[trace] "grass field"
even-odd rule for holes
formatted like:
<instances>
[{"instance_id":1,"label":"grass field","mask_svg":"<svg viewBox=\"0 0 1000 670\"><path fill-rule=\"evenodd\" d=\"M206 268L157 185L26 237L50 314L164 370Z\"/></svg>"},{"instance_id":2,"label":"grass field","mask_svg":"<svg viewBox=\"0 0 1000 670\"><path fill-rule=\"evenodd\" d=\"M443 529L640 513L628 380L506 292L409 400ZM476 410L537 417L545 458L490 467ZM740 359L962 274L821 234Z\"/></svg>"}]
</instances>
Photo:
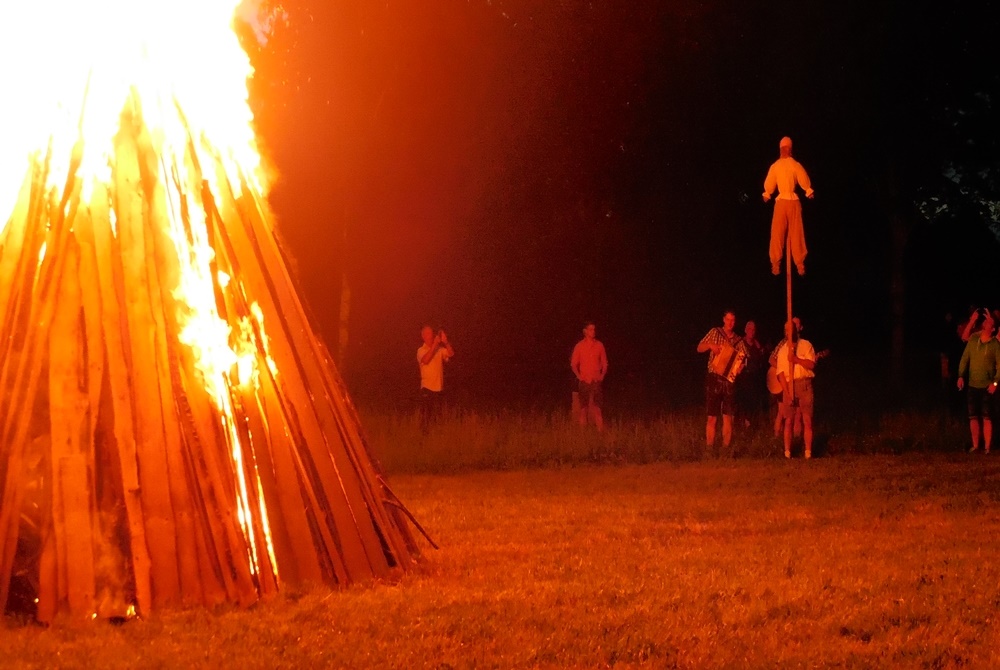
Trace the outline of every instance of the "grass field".
<instances>
[{"instance_id":1,"label":"grass field","mask_svg":"<svg viewBox=\"0 0 1000 670\"><path fill-rule=\"evenodd\" d=\"M289 593L248 610L171 612L117 627L103 622L63 625L47 630L8 619L0 636L0 664L5 667L494 668L715 667L1000 668L996 619L1000 611L1000 455L909 453L785 461L781 458L544 468L393 476L392 485L443 548L426 550L424 566L397 584Z\"/></svg>"},{"instance_id":2,"label":"grass field","mask_svg":"<svg viewBox=\"0 0 1000 670\"><path fill-rule=\"evenodd\" d=\"M423 431L415 414L381 412L365 414L363 421L373 449L389 473L438 473L577 465L697 461L705 458L705 417L699 410L656 415L612 416L602 436L591 429L581 430L567 412L485 412L466 411L449 415ZM954 413L939 410L922 412L911 411L841 412L829 417L830 411L817 419L814 452L821 456L876 454L895 454L932 451L949 453L967 448L969 440L968 424ZM732 446L737 459L783 458L782 442L773 437L771 421L766 416L757 416L749 429L737 429ZM795 451L801 452L801 442L797 442Z\"/></svg>"}]
</instances>

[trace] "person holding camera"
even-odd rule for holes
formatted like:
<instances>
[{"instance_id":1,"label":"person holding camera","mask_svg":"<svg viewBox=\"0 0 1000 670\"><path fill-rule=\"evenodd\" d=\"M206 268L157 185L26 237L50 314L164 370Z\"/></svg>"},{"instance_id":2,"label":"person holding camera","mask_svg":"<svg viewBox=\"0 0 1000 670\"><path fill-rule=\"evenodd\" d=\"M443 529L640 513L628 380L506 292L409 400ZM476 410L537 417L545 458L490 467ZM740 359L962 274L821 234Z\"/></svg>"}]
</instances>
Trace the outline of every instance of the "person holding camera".
<instances>
[{"instance_id":1,"label":"person holding camera","mask_svg":"<svg viewBox=\"0 0 1000 670\"><path fill-rule=\"evenodd\" d=\"M430 325L424 325L421 330L422 346L418 348L416 355L420 374L420 384L419 399L422 424L426 426L431 417L440 413L443 401L444 373L444 364L454 356L454 350L444 330L440 328L436 333Z\"/></svg>"},{"instance_id":2,"label":"person holding camera","mask_svg":"<svg viewBox=\"0 0 1000 670\"><path fill-rule=\"evenodd\" d=\"M578 419L581 426L586 426L589 415L598 432L603 432L603 420L601 407L603 403L602 382L608 370L608 360L603 343L596 339L596 325L589 321L584 324L583 337L574 347L571 357L571 368L578 381L579 414Z\"/></svg>"},{"instance_id":3,"label":"person holding camera","mask_svg":"<svg viewBox=\"0 0 1000 670\"><path fill-rule=\"evenodd\" d=\"M991 448L992 428L991 418L995 393L1000 381L1000 367L997 362L1000 357L1000 343L993 337L994 320L990 310L984 308L969 321L973 330L964 350L958 369L957 389L962 390L965 386L964 376L968 373L967 404L972 445L969 451L974 452L978 449L980 434L980 421L985 454L989 453Z\"/></svg>"}]
</instances>

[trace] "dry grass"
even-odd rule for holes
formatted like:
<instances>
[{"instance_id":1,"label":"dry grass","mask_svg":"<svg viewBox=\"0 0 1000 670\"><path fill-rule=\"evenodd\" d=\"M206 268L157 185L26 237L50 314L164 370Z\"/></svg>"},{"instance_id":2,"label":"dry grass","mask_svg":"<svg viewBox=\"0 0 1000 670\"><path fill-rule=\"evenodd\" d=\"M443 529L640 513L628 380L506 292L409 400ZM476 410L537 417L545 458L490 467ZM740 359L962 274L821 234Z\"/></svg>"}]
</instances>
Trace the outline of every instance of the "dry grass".
<instances>
[{"instance_id":1,"label":"dry grass","mask_svg":"<svg viewBox=\"0 0 1000 670\"><path fill-rule=\"evenodd\" d=\"M6 667L326 667L375 668L825 667L1000 668L995 620L1000 606L1000 460L993 456L903 455L818 459L811 462L777 460L612 466L394 477L395 488L444 548L428 554L425 568L396 585L288 594L248 611L176 612L118 627L102 623L42 629L9 621L0 636L0 656Z\"/></svg>"},{"instance_id":2,"label":"dry grass","mask_svg":"<svg viewBox=\"0 0 1000 670\"><path fill-rule=\"evenodd\" d=\"M603 435L577 425L567 412L507 412L487 413L467 411L451 414L422 430L416 415L370 412L363 419L372 447L390 473L441 473L488 469L496 470L590 464L623 463L683 462L704 459L705 417L700 411L634 417L611 416ZM907 453L915 451L954 451L965 447L968 440L968 422L943 411L921 413L897 411L818 418L814 449L820 455ZM772 421L766 416L756 416L750 428L736 430L733 445L737 459L783 458L783 447L772 435Z\"/></svg>"}]
</instances>

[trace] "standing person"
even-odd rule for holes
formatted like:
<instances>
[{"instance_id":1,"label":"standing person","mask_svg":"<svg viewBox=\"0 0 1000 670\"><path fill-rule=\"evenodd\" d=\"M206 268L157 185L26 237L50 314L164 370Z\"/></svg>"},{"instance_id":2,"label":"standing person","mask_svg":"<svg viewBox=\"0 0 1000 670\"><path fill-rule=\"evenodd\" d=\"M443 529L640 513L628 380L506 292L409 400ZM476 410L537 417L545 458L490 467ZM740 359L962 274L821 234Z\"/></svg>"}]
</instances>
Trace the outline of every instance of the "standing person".
<instances>
[{"instance_id":1,"label":"standing person","mask_svg":"<svg viewBox=\"0 0 1000 670\"><path fill-rule=\"evenodd\" d=\"M994 321L989 311L984 308L976 321L978 328L977 336L969 339L959 364L957 386L960 391L965 386L964 377L967 371L969 378L967 400L970 430L972 445L969 451L974 452L978 449L980 433L980 420L982 424L982 434L985 454L990 452L992 433L992 424L991 420L993 400L1000 378L998 367L998 354L1000 354L1000 343L993 337Z\"/></svg>"},{"instance_id":2,"label":"standing person","mask_svg":"<svg viewBox=\"0 0 1000 670\"><path fill-rule=\"evenodd\" d=\"M718 415L722 414L722 446L732 456L731 446L733 417L736 409L734 381L746 360L747 354L746 346L742 339L735 331L736 315L731 311L726 311L723 316L723 326L713 328L702 338L696 349L698 353L709 353L708 368L705 385L706 391L706 452L711 452L715 447L716 428Z\"/></svg>"},{"instance_id":3,"label":"standing person","mask_svg":"<svg viewBox=\"0 0 1000 670\"><path fill-rule=\"evenodd\" d=\"M424 325L421 330L422 346L418 348L416 355L420 374L420 386L419 397L421 424L425 429L431 418L439 414L443 405L444 377L444 364L452 358L455 352L450 343L444 330L440 328L436 333L430 325Z\"/></svg>"},{"instance_id":4,"label":"standing person","mask_svg":"<svg viewBox=\"0 0 1000 670\"><path fill-rule=\"evenodd\" d=\"M796 264L799 275L805 275L805 259L807 252L803 226L801 203L796 192L796 185L802 188L807 198L812 199L814 195L810 180L803 166L792 157L792 139L784 136L779 143L780 158L770 166L764 182L763 201L767 204L776 188L778 193L773 212L769 252L773 275L778 275L781 271L780 262L782 258L786 234L786 229L789 235L789 253Z\"/></svg>"},{"instance_id":5,"label":"standing person","mask_svg":"<svg viewBox=\"0 0 1000 670\"><path fill-rule=\"evenodd\" d=\"M580 406L578 420L581 426L586 426L588 414L599 432L603 432L603 420L601 407L603 403L602 382L608 370L608 361L604 344L596 339L596 327L593 321L587 321L583 329L583 338L575 346L570 359L571 368L578 381L578 392Z\"/></svg>"},{"instance_id":6,"label":"standing person","mask_svg":"<svg viewBox=\"0 0 1000 670\"><path fill-rule=\"evenodd\" d=\"M767 385L771 398L771 406L775 414L773 429L774 435L777 439L782 437L785 423L785 416L782 410L783 388L778 379L778 371L777 366L778 352L787 341L787 336L784 336L772 350L768 360L769 368L767 375ZM793 424L793 438L797 439L802 434L802 423L801 414L795 414ZM800 338L804 329L799 317L793 317L792 321Z\"/></svg>"},{"instance_id":7,"label":"standing person","mask_svg":"<svg viewBox=\"0 0 1000 670\"><path fill-rule=\"evenodd\" d=\"M801 416L805 458L810 459L812 455L814 397L812 383L814 372L816 356L813 346L809 341L799 337L798 329L793 320L786 323L786 339L777 352L777 378L783 390L782 404L780 409L784 418L784 456L790 459L793 434L793 425ZM794 367L794 373L789 369Z\"/></svg>"},{"instance_id":8,"label":"standing person","mask_svg":"<svg viewBox=\"0 0 1000 670\"><path fill-rule=\"evenodd\" d=\"M745 324L743 340L747 349L747 358L744 371L737 377L736 385L737 401L737 411L742 420L742 424L745 429L750 426L751 417L760 414L764 409L763 395L765 384L766 363L764 346L756 337L756 323L751 320Z\"/></svg>"}]
</instances>

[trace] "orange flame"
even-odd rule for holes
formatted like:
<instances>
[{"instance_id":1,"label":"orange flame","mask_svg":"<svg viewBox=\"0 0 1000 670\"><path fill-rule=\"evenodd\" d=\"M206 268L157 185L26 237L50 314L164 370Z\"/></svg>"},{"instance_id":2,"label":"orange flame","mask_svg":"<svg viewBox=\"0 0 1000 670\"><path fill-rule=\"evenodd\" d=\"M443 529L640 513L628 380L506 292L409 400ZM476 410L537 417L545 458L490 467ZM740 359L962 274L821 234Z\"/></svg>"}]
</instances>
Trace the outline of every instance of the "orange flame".
<instances>
[{"instance_id":1,"label":"orange flame","mask_svg":"<svg viewBox=\"0 0 1000 670\"><path fill-rule=\"evenodd\" d=\"M73 147L82 135L87 149L78 172L85 183L93 179L107 183L113 153L111 140L117 131L121 110L133 89L144 104L143 114L159 153L169 156L182 155L188 140L188 127L196 141L208 143L223 156L232 184L239 185L238 169L255 178L254 187L263 192L263 183L247 97L246 80L253 70L231 27L238 0L175 0L169 3L147 0L35 0L5 3L5 18L0 24L0 86L6 96L0 114L0 210L5 218L11 212L30 159L51 147L56 163L51 173L65 175ZM60 49L45 48L56 43Z\"/></svg>"},{"instance_id":2,"label":"orange flame","mask_svg":"<svg viewBox=\"0 0 1000 670\"><path fill-rule=\"evenodd\" d=\"M160 179L167 197L167 220L181 270L173 293L182 305L180 340L191 349L207 392L221 413L237 477L238 512L254 566L259 566L262 558L249 522L251 496L256 496L275 570L265 506L259 481L247 481L244 460L246 448L234 423L233 396L237 387L255 384L260 348L267 346L260 307L253 305L253 319L231 324L220 315L215 290L237 290L234 279L213 272L213 255L203 210L191 208L186 222L181 219L180 193L169 182L188 184L184 155L192 149L204 166L221 160L229 185L238 195L243 182L262 195L266 186L253 132L246 83L253 70L231 27L240 0L88 0L32 0L4 3L4 18L0 25L0 84L5 100L0 110L0 234L8 222L30 165L43 159L51 160L48 187L61 189L75 157L80 161L74 172L82 186L81 203L88 204L97 184L111 185L114 162L114 142L123 108L138 101L152 147L161 160ZM203 175L214 194L222 186L211 169ZM117 234L113 209L107 224Z\"/></svg>"}]
</instances>

